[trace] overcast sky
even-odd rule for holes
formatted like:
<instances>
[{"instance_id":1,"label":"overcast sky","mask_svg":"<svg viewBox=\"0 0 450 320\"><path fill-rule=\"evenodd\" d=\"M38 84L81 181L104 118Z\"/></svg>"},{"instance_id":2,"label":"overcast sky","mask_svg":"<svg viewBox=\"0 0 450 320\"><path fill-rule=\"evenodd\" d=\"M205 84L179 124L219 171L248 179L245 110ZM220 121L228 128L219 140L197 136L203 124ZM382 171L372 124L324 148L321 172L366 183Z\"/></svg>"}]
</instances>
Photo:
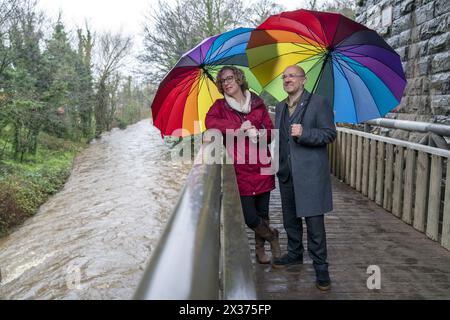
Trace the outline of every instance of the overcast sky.
<instances>
[{"instance_id":1,"label":"overcast sky","mask_svg":"<svg viewBox=\"0 0 450 320\"><path fill-rule=\"evenodd\" d=\"M157 0L39 0L41 8L52 18L57 17L59 10L63 10L63 20L70 29L77 25L83 25L86 18L93 30L100 31L104 31L109 30L117 32L122 28L122 31L131 35L139 35L142 31L142 22L144 17L144 13L149 11L152 6L157 4ZM284 5L288 10L292 10L298 7L304 1L300 0L276 0L275 2Z\"/></svg>"},{"instance_id":2,"label":"overcast sky","mask_svg":"<svg viewBox=\"0 0 450 320\"><path fill-rule=\"evenodd\" d=\"M62 11L62 16L67 30L74 30L78 27L83 27L86 20L89 24L91 31L100 32L108 31L117 32L121 31L122 33L133 37L134 42L133 49L134 55L141 51L144 15L149 12L151 8L157 4L159 0L38 0L38 5L52 21L56 21L59 11ZM289 10L297 9L306 0L275 0L274 2L282 5ZM137 61L132 59L129 64L130 69L138 68ZM168 2L173 2L173 0L164 0Z\"/></svg>"}]
</instances>

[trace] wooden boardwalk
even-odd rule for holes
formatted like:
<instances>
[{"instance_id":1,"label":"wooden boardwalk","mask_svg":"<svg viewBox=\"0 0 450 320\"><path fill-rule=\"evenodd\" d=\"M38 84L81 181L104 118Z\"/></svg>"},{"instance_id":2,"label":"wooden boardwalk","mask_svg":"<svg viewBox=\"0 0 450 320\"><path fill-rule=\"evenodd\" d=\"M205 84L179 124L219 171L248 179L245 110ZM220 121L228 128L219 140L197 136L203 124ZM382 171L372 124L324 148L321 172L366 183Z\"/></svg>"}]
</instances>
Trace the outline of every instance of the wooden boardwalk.
<instances>
[{"instance_id":1,"label":"wooden boardwalk","mask_svg":"<svg viewBox=\"0 0 450 320\"><path fill-rule=\"evenodd\" d=\"M256 276L256 282L259 299L282 299L286 300L299 299L450 299L450 252L397 218L347 185L333 178L334 212L326 216L329 270L333 288L327 293L322 293L314 286L315 276L311 260L306 250L306 228L305 223L303 240L305 247L304 264L283 269L274 269L269 265L256 264L254 257L254 233L247 228ZM282 223L281 202L278 189L272 193L270 210L271 218L271 225L279 229L282 251L286 250L286 235ZM381 269L381 290L371 290L367 289L367 268L373 264Z\"/></svg>"}]
</instances>

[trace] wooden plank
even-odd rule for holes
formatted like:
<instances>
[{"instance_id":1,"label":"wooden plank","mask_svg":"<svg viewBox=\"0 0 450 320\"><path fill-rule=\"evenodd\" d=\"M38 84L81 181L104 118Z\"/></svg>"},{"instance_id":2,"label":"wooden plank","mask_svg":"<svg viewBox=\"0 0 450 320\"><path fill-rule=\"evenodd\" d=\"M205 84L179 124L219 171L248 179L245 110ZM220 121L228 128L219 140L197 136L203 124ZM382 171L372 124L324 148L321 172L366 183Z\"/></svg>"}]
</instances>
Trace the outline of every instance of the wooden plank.
<instances>
[{"instance_id":1,"label":"wooden plank","mask_svg":"<svg viewBox=\"0 0 450 320\"><path fill-rule=\"evenodd\" d=\"M346 143L346 151L345 149L346 156L345 175L345 182L348 184L350 184L350 177L351 159L351 140L352 134L347 134Z\"/></svg>"},{"instance_id":2,"label":"wooden plank","mask_svg":"<svg viewBox=\"0 0 450 320\"><path fill-rule=\"evenodd\" d=\"M416 185L414 212L414 217L413 224L414 228L421 232L425 232L425 224L426 212L428 201L427 202L428 196L429 172L429 158L428 154L420 151L418 152L417 163Z\"/></svg>"},{"instance_id":3,"label":"wooden plank","mask_svg":"<svg viewBox=\"0 0 450 320\"><path fill-rule=\"evenodd\" d=\"M404 164L404 147L400 146L395 146L394 180L393 193L392 208L392 212L396 217L400 217L402 212L403 198L403 186Z\"/></svg>"},{"instance_id":4,"label":"wooden plank","mask_svg":"<svg viewBox=\"0 0 450 320\"><path fill-rule=\"evenodd\" d=\"M377 164L377 168L376 189L376 203L381 206L383 205L383 201L384 181L385 157L385 143L380 141L378 143Z\"/></svg>"},{"instance_id":5,"label":"wooden plank","mask_svg":"<svg viewBox=\"0 0 450 320\"><path fill-rule=\"evenodd\" d=\"M351 159L350 178L350 184L352 188L355 188L356 184L355 182L356 180L356 167L357 147L357 137L356 135L352 135L351 155Z\"/></svg>"},{"instance_id":6,"label":"wooden plank","mask_svg":"<svg viewBox=\"0 0 450 320\"><path fill-rule=\"evenodd\" d=\"M402 219L405 223L410 224L412 223L412 211L414 195L415 169L416 161L416 152L412 149L408 149L407 152L406 161L405 178L404 187L403 210Z\"/></svg>"},{"instance_id":7,"label":"wooden plank","mask_svg":"<svg viewBox=\"0 0 450 320\"><path fill-rule=\"evenodd\" d=\"M392 207L392 195L393 175L394 153L394 146L390 144L386 144L386 153L385 172L384 189L383 206L387 211L391 211Z\"/></svg>"},{"instance_id":8,"label":"wooden plank","mask_svg":"<svg viewBox=\"0 0 450 320\"><path fill-rule=\"evenodd\" d=\"M427 218L426 235L431 239L435 241L439 240L438 239L439 225L439 219L441 200L441 192L442 170L442 158L437 155L432 155L431 165L430 180L429 192L428 211Z\"/></svg>"},{"instance_id":9,"label":"wooden plank","mask_svg":"<svg viewBox=\"0 0 450 320\"><path fill-rule=\"evenodd\" d=\"M338 128L338 131L341 131L347 133L355 134L362 137L384 142L395 145L402 146L406 148L409 148L431 154L442 156L440 157L450 158L450 150L447 150L428 146L403 140L396 139L382 136L355 130L344 128Z\"/></svg>"},{"instance_id":10,"label":"wooden plank","mask_svg":"<svg viewBox=\"0 0 450 320\"><path fill-rule=\"evenodd\" d=\"M359 192L332 178L335 206L333 216L326 216L327 234L330 240L327 254L333 259L332 280L336 286L325 296L310 283L315 276L314 269L309 263L298 267L279 269L274 272L268 272L268 265L259 264L254 257L254 232L247 227L247 233L251 243L252 258L257 279L256 283L259 299L350 299L415 299L419 296L425 299L450 299L449 280L450 252L443 249L439 244L431 242L426 236L407 226L402 221L378 206L367 207L367 201ZM271 194L270 213L272 227L283 230L281 198L278 189ZM378 264L381 268L381 290L368 290L365 285L368 277L366 273L369 264ZM281 249L285 249L287 245L287 237L280 236ZM267 243L265 249L270 249ZM299 279L299 270L302 275Z\"/></svg>"},{"instance_id":11,"label":"wooden plank","mask_svg":"<svg viewBox=\"0 0 450 320\"><path fill-rule=\"evenodd\" d=\"M338 170L338 158L339 146L339 142L337 138L334 143L333 154L333 173L337 178Z\"/></svg>"},{"instance_id":12,"label":"wooden plank","mask_svg":"<svg viewBox=\"0 0 450 320\"><path fill-rule=\"evenodd\" d=\"M363 137L359 136L358 135L357 146L357 156L356 165L357 169L356 174L356 189L357 191L361 191L362 170L362 166L363 142Z\"/></svg>"},{"instance_id":13,"label":"wooden plank","mask_svg":"<svg viewBox=\"0 0 450 320\"><path fill-rule=\"evenodd\" d=\"M445 190L444 206L443 219L442 236L441 241L441 245L445 248L450 251L450 161L448 158L447 160L446 185Z\"/></svg>"},{"instance_id":14,"label":"wooden plank","mask_svg":"<svg viewBox=\"0 0 450 320\"><path fill-rule=\"evenodd\" d=\"M369 169L369 164L370 158L369 160L370 152L370 139L366 138L364 140L363 161L362 181L362 185L361 189L364 196L368 196L368 189Z\"/></svg>"},{"instance_id":15,"label":"wooden plank","mask_svg":"<svg viewBox=\"0 0 450 320\"><path fill-rule=\"evenodd\" d=\"M342 133L341 132L337 132L336 146L335 155L335 177L339 179L340 163L340 152L341 138L340 138Z\"/></svg>"},{"instance_id":16,"label":"wooden plank","mask_svg":"<svg viewBox=\"0 0 450 320\"><path fill-rule=\"evenodd\" d=\"M368 193L369 199L371 200L375 200L375 190L376 172L377 156L376 158L377 148L377 141L375 140L371 140L370 145L370 155L369 172Z\"/></svg>"},{"instance_id":17,"label":"wooden plank","mask_svg":"<svg viewBox=\"0 0 450 320\"><path fill-rule=\"evenodd\" d=\"M347 134L343 132L341 138L342 143L341 148L341 156L340 160L341 162L340 173L339 177L341 181L344 181L345 173L345 163L346 155L345 157L346 145L346 140Z\"/></svg>"}]
</instances>

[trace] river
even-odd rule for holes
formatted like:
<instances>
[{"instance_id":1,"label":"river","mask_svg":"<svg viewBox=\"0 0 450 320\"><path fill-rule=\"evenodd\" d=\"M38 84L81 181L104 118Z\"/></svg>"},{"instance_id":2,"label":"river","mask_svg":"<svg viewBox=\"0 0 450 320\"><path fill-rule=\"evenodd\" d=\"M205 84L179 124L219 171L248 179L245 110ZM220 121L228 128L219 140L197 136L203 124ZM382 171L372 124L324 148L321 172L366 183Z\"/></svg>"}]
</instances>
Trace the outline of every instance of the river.
<instances>
[{"instance_id":1,"label":"river","mask_svg":"<svg viewBox=\"0 0 450 320\"><path fill-rule=\"evenodd\" d=\"M94 142L75 159L73 170L63 190L51 198L38 212L10 235L0 240L0 267L2 278L0 285L0 299L131 299L133 294L175 204L191 166L170 161L170 150L163 142L158 130L153 127L150 120L145 120L122 130L115 129Z\"/></svg>"}]
</instances>

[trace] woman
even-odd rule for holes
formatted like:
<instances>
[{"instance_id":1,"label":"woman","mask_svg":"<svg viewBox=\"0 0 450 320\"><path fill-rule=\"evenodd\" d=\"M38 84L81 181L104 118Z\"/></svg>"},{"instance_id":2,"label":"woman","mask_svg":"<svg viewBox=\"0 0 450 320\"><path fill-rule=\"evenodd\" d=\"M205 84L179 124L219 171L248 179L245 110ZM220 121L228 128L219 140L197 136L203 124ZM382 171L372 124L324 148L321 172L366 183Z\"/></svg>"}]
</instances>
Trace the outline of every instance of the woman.
<instances>
[{"instance_id":1,"label":"woman","mask_svg":"<svg viewBox=\"0 0 450 320\"><path fill-rule=\"evenodd\" d=\"M243 71L233 66L225 66L217 73L216 85L220 93L224 94L224 99L217 100L212 106L206 116L205 123L207 129L219 129L224 136L232 130L235 142L232 147L227 146L228 151L234 160L234 164L245 221L248 227L255 231L255 249L257 261L263 264L270 264L270 258L265 254L264 244L265 240L269 241L273 259L278 259L281 254L278 238L278 230L269 227L269 207L270 193L275 187L274 175L261 175L261 168L270 167L270 163L262 165L257 148L259 144L258 139L267 139L269 144L273 125L263 100L255 94L250 93ZM249 152L257 156L256 161L250 161ZM245 150L245 161L238 161L243 159L242 154L238 155L241 150ZM246 143L240 147L239 143Z\"/></svg>"}]
</instances>

